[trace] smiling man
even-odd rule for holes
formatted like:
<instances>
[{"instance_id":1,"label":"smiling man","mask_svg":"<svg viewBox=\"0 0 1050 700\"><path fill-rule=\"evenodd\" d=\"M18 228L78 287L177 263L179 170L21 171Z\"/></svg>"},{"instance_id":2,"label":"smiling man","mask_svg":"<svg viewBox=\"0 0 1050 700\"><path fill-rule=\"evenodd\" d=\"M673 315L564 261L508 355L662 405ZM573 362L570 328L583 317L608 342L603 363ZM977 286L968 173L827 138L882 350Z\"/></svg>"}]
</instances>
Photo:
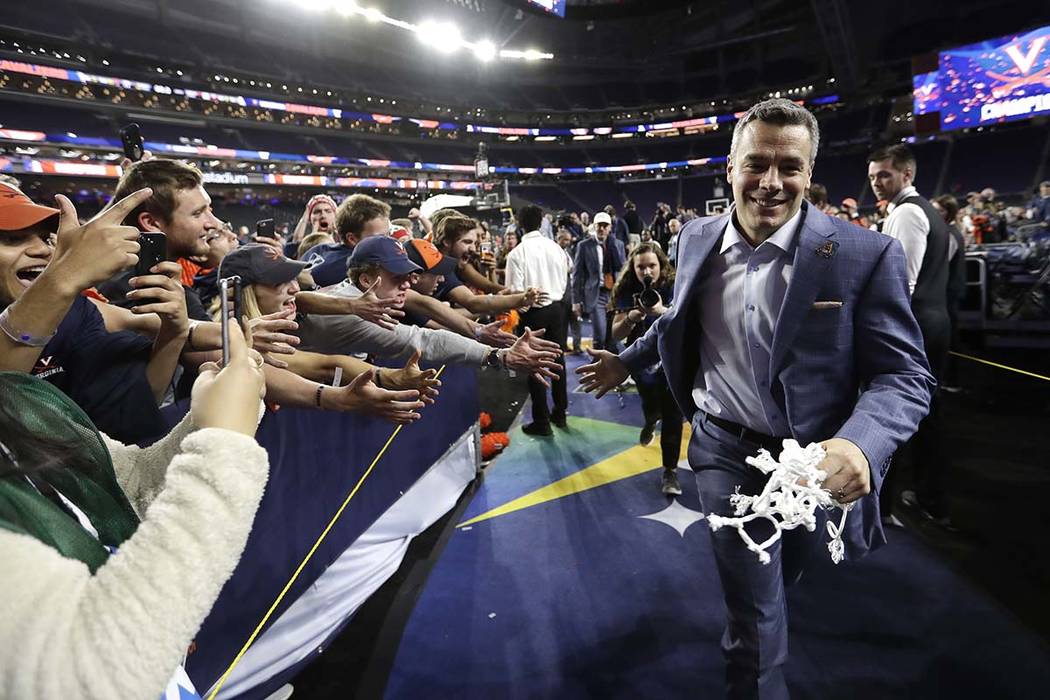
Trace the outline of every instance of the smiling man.
<instances>
[{"instance_id":1,"label":"smiling man","mask_svg":"<svg viewBox=\"0 0 1050 700\"><path fill-rule=\"evenodd\" d=\"M733 515L729 498L736 492L752 495L760 492L768 478L744 461L763 447L778 455L784 438L821 443L828 454L819 467L828 474L823 486L841 503L856 502L843 535L847 557L857 557L884 542L876 495L894 450L913 433L928 409L933 381L924 357L920 332L909 305L905 257L898 241L865 233L804 203L803 194L810 181L819 142L819 126L809 111L785 99L772 99L751 107L735 125L727 169L735 204L728 214L692 221L681 232L673 307L621 355L592 350L596 361L579 369L584 389L602 395L635 373L660 361L682 414L693 419L689 455L705 514ZM786 532L770 551L771 563L762 565L731 528L710 535L729 613L723 643L730 698L788 698L783 667L787 658L787 623L784 587L798 580L808 557L819 553L825 528L821 522L813 534L801 528ZM773 528L761 518L746 527L754 541L766 541ZM825 611L831 617L849 613L838 609Z\"/></svg>"},{"instance_id":2,"label":"smiling man","mask_svg":"<svg viewBox=\"0 0 1050 700\"><path fill-rule=\"evenodd\" d=\"M131 193L147 187L154 193L125 217L124 225L136 227L141 232L159 232L166 234L167 260L209 255L208 239L213 233L222 231L223 224L212 212L210 195L204 189L202 175L196 168L180 161L153 158L134 163L125 170L115 190L113 201L120 201ZM129 306L131 301L127 296L132 289L128 281L134 272L127 272L98 286L99 290L110 302L120 306ZM188 317L195 320L210 320L197 292L191 287L184 286Z\"/></svg>"}]
</instances>

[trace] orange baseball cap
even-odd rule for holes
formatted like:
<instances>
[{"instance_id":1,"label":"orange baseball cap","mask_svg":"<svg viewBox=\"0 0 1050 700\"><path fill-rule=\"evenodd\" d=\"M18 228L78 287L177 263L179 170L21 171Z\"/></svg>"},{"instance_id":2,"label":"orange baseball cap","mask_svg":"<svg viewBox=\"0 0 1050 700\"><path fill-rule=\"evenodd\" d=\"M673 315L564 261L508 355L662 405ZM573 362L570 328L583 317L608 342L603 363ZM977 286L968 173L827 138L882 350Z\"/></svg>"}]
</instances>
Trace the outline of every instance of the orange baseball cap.
<instances>
[{"instance_id":1,"label":"orange baseball cap","mask_svg":"<svg viewBox=\"0 0 1050 700\"><path fill-rule=\"evenodd\" d=\"M457 259L442 254L431 242L423 239L412 239L405 244L405 249L410 260L420 266L424 272L442 275L446 275L455 271L457 264Z\"/></svg>"},{"instance_id":2,"label":"orange baseball cap","mask_svg":"<svg viewBox=\"0 0 1050 700\"><path fill-rule=\"evenodd\" d=\"M0 230L7 231L14 231L27 228L46 220L51 231L57 231L60 211L55 208L35 204L32 200L18 189L4 183L0 183Z\"/></svg>"}]
</instances>

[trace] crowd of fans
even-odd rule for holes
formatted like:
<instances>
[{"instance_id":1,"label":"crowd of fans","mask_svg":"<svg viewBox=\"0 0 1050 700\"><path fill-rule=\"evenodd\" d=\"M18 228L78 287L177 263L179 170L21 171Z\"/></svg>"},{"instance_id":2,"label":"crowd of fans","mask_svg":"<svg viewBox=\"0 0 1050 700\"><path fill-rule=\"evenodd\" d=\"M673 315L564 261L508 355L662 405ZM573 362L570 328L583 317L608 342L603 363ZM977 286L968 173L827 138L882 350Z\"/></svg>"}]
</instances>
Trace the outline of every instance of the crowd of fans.
<instances>
[{"instance_id":1,"label":"crowd of fans","mask_svg":"<svg viewBox=\"0 0 1050 700\"><path fill-rule=\"evenodd\" d=\"M535 409L527 434L548 435L565 421L563 354L583 352L581 320L589 316L593 349L632 343L672 305L679 234L697 211L661 204L647 223L631 202L594 212L546 212L528 205L503 226L493 227L452 208L391 221L389 205L365 194L311 197L293 231L236 231L215 216L199 170L178 161L148 158L126 166L108 207L89 221L81 221L70 199L34 203L12 183L0 183L0 377L5 393L0 424L0 540L6 563L0 579L8 593L0 639L41 640L32 663L13 653L0 660L0 684L17 697L154 697L164 687L240 555L267 477L267 455L252 439L265 403L337 411L360 411L401 423L416 421L442 387L432 366L453 362L530 375L534 404L547 399L541 388L555 383L554 411ZM950 196L933 200L946 225L959 227L947 249L953 258L968 244L1001 240L1050 221L1050 181L1026 207L1003 207L991 189L971 194L962 205ZM659 368L635 378L646 415L639 441L648 445L662 420L663 491L680 494L674 470L678 462L682 419ZM813 207L858 224L857 235L875 235L895 206L883 200L873 213L862 213L850 197L833 206L824 187L813 185L808 195ZM105 652L90 641L112 635L65 636L64 629L107 629L116 615L123 629L147 628L155 616L167 621L130 653ZM242 324L230 324L229 361L223 367L219 278L240 277ZM138 264L146 234L161 234L164 259L145 271ZM188 417L165 436L160 407L188 398ZM103 653L108 671L95 678L69 669ZM895 151L881 159L903 172L916 164ZM177 586L179 572L192 572L199 586ZM128 594L138 596L139 605L124 605Z\"/></svg>"}]
</instances>

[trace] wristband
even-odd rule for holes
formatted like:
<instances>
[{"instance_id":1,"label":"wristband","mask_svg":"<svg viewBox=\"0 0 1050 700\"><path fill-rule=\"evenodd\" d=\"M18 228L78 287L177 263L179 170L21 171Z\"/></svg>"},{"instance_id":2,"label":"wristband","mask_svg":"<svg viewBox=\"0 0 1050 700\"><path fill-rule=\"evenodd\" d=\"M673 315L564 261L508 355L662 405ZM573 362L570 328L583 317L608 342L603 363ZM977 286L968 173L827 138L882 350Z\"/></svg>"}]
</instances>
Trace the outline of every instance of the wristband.
<instances>
[{"instance_id":1,"label":"wristband","mask_svg":"<svg viewBox=\"0 0 1050 700\"><path fill-rule=\"evenodd\" d=\"M383 389L381 378L380 370L377 368L374 374L374 382L378 388Z\"/></svg>"},{"instance_id":2,"label":"wristband","mask_svg":"<svg viewBox=\"0 0 1050 700\"><path fill-rule=\"evenodd\" d=\"M186 348L191 351L195 350L194 349L193 344L193 335L194 331L200 322L198 321L193 321L190 323L186 342Z\"/></svg>"},{"instance_id":3,"label":"wristband","mask_svg":"<svg viewBox=\"0 0 1050 700\"><path fill-rule=\"evenodd\" d=\"M474 336L476 341L481 342L481 335L482 325L477 322L473 329Z\"/></svg>"},{"instance_id":4,"label":"wristband","mask_svg":"<svg viewBox=\"0 0 1050 700\"><path fill-rule=\"evenodd\" d=\"M319 384L316 391L315 398L316 407L321 408L321 401L323 392L325 388L325 385Z\"/></svg>"},{"instance_id":5,"label":"wristband","mask_svg":"<svg viewBox=\"0 0 1050 700\"><path fill-rule=\"evenodd\" d=\"M18 344L30 347L44 347L56 335L57 330L49 334L40 336L35 336L29 333L15 329L10 323L8 312L11 306L7 306L3 311L0 311L0 330L14 342Z\"/></svg>"}]
</instances>

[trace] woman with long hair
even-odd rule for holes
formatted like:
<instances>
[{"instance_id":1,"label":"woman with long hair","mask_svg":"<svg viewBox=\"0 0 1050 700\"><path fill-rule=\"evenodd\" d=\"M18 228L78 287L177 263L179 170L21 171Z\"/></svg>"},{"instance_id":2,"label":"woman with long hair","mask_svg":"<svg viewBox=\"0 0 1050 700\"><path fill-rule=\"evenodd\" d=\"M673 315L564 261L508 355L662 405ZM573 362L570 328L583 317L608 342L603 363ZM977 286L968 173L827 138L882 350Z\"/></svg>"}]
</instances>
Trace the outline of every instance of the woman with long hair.
<instances>
[{"instance_id":1,"label":"woman with long hair","mask_svg":"<svg viewBox=\"0 0 1050 700\"><path fill-rule=\"evenodd\" d=\"M615 312L611 331L613 339L630 344L643 335L654 322L666 312L672 298L675 272L659 245L652 242L638 244L630 253L610 296L609 309ZM640 444L649 445L653 442L657 421L662 422L660 439L663 469L661 487L664 494L673 496L682 494L675 470L679 462L683 427L683 417L668 386L661 367L658 363L634 378L641 398L645 423L640 433Z\"/></svg>"},{"instance_id":2,"label":"woman with long hair","mask_svg":"<svg viewBox=\"0 0 1050 700\"><path fill-rule=\"evenodd\" d=\"M48 383L19 372L0 372L0 558L0 591L0 643L7 652L0 655L0 698L123 698L198 697L180 663L242 553L269 473L267 453L254 441L264 387L261 355L249 349L238 327L230 327L231 360L225 368L206 362L193 386L190 413L165 437L148 448L123 445L100 433L79 406Z\"/></svg>"}]
</instances>

